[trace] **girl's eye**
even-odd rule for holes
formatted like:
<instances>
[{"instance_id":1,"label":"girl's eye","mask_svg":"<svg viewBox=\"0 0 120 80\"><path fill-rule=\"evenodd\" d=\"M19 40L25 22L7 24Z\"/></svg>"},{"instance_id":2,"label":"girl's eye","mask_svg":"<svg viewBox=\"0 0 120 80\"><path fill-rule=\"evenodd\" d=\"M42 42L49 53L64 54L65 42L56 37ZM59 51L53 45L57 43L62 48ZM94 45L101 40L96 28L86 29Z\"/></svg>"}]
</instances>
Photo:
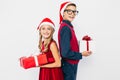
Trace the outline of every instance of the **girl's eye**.
<instances>
[{"instance_id":1,"label":"girl's eye","mask_svg":"<svg viewBox=\"0 0 120 80\"><path fill-rule=\"evenodd\" d=\"M44 26L43 28L40 29L45 30Z\"/></svg>"},{"instance_id":2,"label":"girl's eye","mask_svg":"<svg viewBox=\"0 0 120 80\"><path fill-rule=\"evenodd\" d=\"M46 29L50 30L52 29L48 28Z\"/></svg>"}]
</instances>

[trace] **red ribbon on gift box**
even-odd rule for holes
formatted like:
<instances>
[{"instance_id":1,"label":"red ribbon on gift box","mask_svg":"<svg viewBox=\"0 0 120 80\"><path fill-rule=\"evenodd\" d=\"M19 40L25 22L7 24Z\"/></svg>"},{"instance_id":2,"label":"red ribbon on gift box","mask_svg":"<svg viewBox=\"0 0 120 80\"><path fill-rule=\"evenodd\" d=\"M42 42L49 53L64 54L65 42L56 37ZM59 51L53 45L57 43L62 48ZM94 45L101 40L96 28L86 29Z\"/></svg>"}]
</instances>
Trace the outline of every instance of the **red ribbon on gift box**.
<instances>
[{"instance_id":1,"label":"red ribbon on gift box","mask_svg":"<svg viewBox=\"0 0 120 80\"><path fill-rule=\"evenodd\" d=\"M90 37L87 35L85 36L81 39L86 41L87 49L88 52L89 50L89 41L93 40L90 38L92 37Z\"/></svg>"},{"instance_id":2,"label":"red ribbon on gift box","mask_svg":"<svg viewBox=\"0 0 120 80\"><path fill-rule=\"evenodd\" d=\"M20 66L24 68L25 69L26 69L39 66L42 65L50 63L53 63L55 61L53 57L49 58L51 57L47 57L47 55L43 53L42 54L29 56L30 57L22 57L18 60L20 60Z\"/></svg>"}]
</instances>

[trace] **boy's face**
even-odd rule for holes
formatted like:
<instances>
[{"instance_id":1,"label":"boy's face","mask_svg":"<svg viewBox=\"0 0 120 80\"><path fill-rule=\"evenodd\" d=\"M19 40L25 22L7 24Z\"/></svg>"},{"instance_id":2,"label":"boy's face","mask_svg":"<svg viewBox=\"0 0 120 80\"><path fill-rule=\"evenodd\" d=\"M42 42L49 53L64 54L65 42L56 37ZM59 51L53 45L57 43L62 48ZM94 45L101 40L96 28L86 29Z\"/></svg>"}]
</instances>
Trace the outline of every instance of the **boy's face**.
<instances>
[{"instance_id":1,"label":"boy's face","mask_svg":"<svg viewBox=\"0 0 120 80\"><path fill-rule=\"evenodd\" d=\"M77 10L76 12L76 7L74 6L70 6L66 7L66 8L63 13L63 18L64 20L68 20L68 21L72 22L78 12Z\"/></svg>"}]
</instances>

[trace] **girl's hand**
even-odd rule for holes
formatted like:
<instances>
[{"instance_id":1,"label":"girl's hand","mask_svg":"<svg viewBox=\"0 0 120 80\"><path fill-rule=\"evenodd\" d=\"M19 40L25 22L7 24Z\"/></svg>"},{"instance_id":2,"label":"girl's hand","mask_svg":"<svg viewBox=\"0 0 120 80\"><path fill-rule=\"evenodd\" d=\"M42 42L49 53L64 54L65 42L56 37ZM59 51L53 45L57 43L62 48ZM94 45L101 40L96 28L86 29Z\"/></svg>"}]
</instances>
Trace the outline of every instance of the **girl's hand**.
<instances>
[{"instance_id":1,"label":"girl's hand","mask_svg":"<svg viewBox=\"0 0 120 80\"><path fill-rule=\"evenodd\" d=\"M91 55L93 53L90 51L84 51L81 53L83 54L81 55L86 57Z\"/></svg>"}]
</instances>

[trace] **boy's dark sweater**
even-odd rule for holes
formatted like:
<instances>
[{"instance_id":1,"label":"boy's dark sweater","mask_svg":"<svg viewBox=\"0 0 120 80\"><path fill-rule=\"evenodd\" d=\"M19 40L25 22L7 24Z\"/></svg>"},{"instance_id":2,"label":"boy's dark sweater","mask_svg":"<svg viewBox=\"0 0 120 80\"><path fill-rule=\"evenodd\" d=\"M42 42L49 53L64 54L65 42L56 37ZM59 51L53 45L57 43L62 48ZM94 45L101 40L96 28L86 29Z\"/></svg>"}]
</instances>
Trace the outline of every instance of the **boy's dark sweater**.
<instances>
[{"instance_id":1,"label":"boy's dark sweater","mask_svg":"<svg viewBox=\"0 0 120 80\"><path fill-rule=\"evenodd\" d=\"M60 44L61 48L62 58L69 59L78 60L82 59L82 54L79 52L75 52L70 49L70 45L71 47L70 43L71 35L71 31L69 27L65 26L61 29L60 35L61 39L60 37ZM67 24L72 27L73 27L71 23L72 22L70 22L66 20L61 21Z\"/></svg>"}]
</instances>

